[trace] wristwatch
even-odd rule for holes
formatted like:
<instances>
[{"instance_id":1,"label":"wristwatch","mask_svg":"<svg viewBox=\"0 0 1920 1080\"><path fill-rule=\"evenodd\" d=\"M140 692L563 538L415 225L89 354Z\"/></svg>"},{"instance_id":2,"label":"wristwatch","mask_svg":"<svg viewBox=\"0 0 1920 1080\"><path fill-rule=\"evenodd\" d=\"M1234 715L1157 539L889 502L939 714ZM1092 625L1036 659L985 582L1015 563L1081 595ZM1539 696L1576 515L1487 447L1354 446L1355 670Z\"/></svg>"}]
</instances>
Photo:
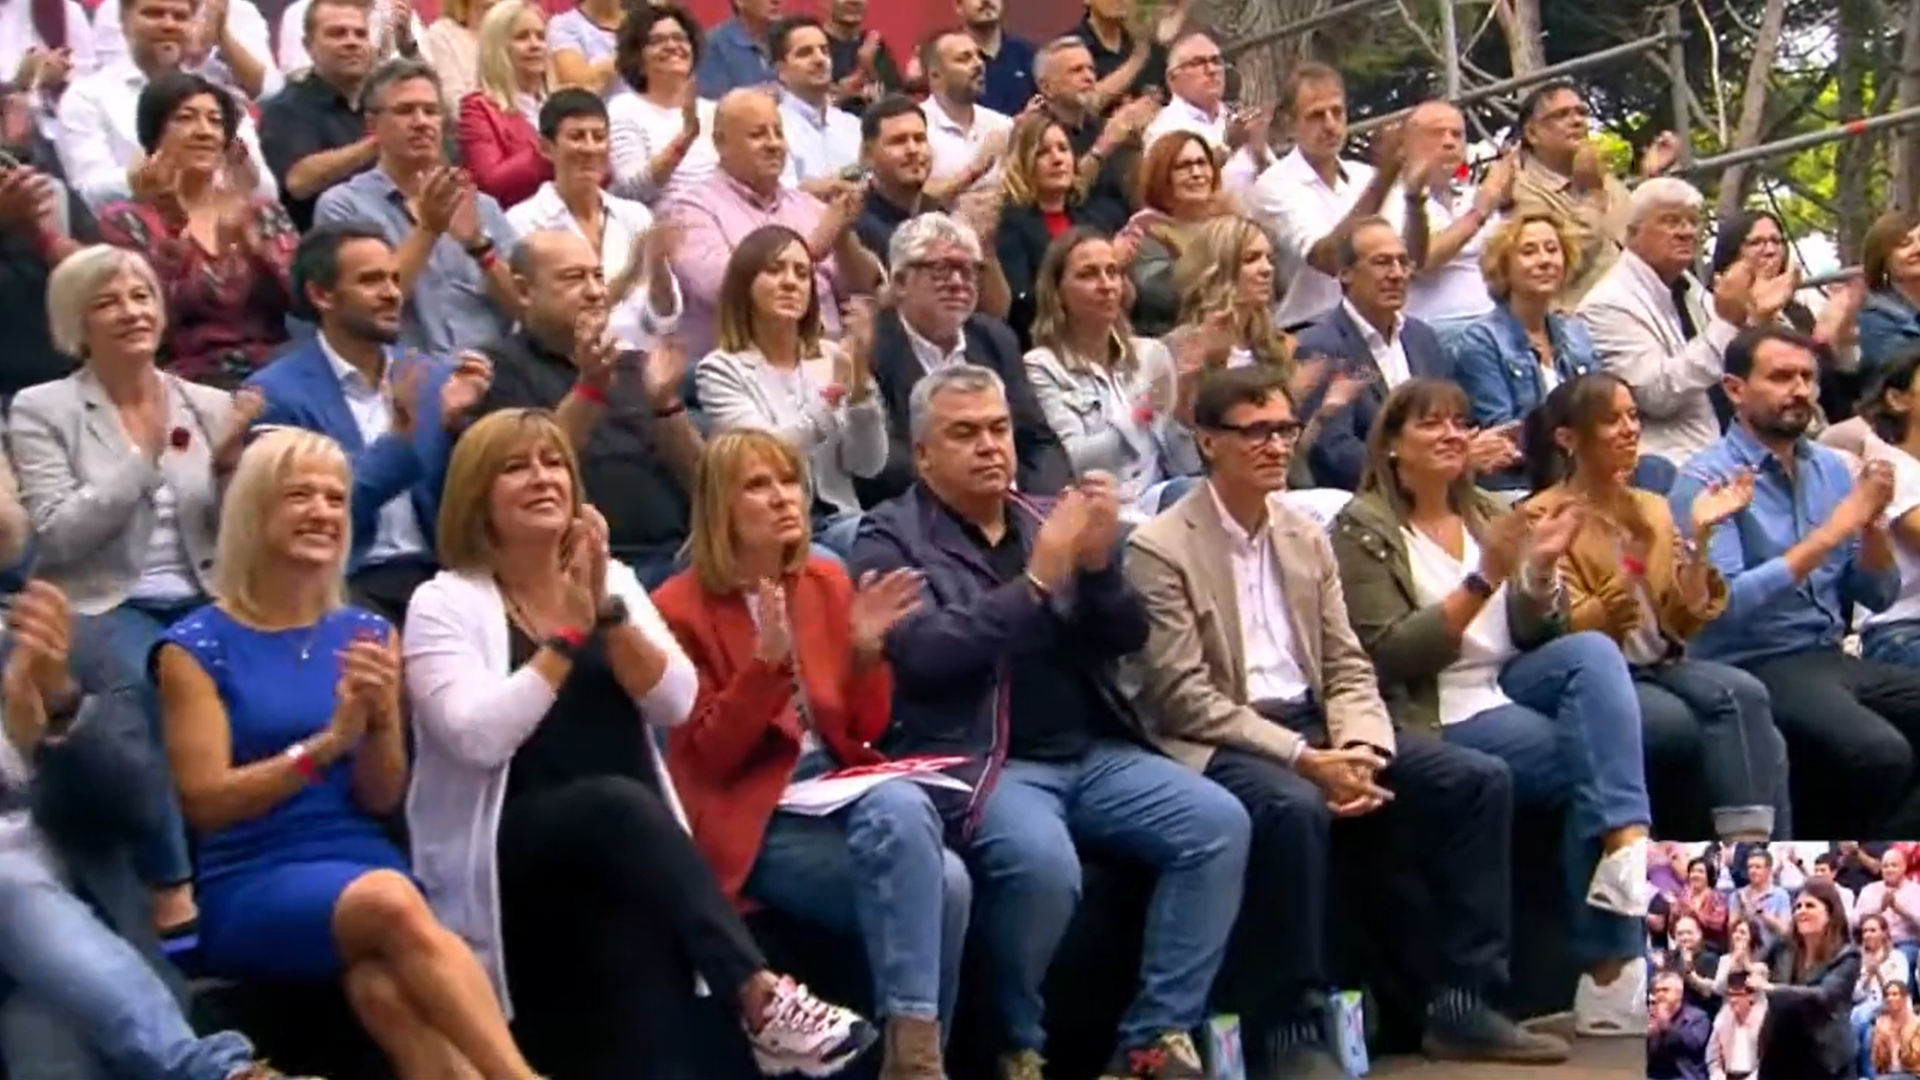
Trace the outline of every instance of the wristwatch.
<instances>
[{"instance_id":1,"label":"wristwatch","mask_svg":"<svg viewBox=\"0 0 1920 1080\"><path fill-rule=\"evenodd\" d=\"M542 643L544 647L562 656L570 661L577 659L579 653L586 643L587 635L576 628L559 628Z\"/></svg>"},{"instance_id":2,"label":"wristwatch","mask_svg":"<svg viewBox=\"0 0 1920 1080\"><path fill-rule=\"evenodd\" d=\"M617 595L603 598L597 610L593 627L594 631L604 631L624 624L628 621L629 609L625 601Z\"/></svg>"},{"instance_id":3,"label":"wristwatch","mask_svg":"<svg viewBox=\"0 0 1920 1080\"><path fill-rule=\"evenodd\" d=\"M1462 583L1463 586L1469 594L1483 600L1490 598L1497 589L1494 585L1481 571L1475 570L1467 574Z\"/></svg>"},{"instance_id":4,"label":"wristwatch","mask_svg":"<svg viewBox=\"0 0 1920 1080\"><path fill-rule=\"evenodd\" d=\"M492 238L483 236L481 240L474 244L465 247L466 254L473 259L481 260L495 251L495 243Z\"/></svg>"}]
</instances>

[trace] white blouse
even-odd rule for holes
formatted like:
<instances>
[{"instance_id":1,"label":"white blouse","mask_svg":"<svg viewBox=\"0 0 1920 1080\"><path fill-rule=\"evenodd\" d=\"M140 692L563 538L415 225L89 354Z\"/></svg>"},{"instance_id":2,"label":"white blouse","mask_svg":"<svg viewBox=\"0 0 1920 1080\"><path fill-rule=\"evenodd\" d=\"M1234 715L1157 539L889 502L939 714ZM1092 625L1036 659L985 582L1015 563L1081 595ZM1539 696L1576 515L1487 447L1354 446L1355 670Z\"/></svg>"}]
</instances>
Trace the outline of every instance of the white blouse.
<instances>
[{"instance_id":1,"label":"white blouse","mask_svg":"<svg viewBox=\"0 0 1920 1080\"><path fill-rule=\"evenodd\" d=\"M611 192L652 205L672 191L698 186L718 170L718 156L711 139L716 104L702 99L695 105L702 131L665 184L655 186L650 177L651 162L681 133L683 120L680 108L658 105L628 89L622 89L608 100L610 152L612 171Z\"/></svg>"},{"instance_id":2,"label":"white blouse","mask_svg":"<svg viewBox=\"0 0 1920 1080\"><path fill-rule=\"evenodd\" d=\"M1503 583L1482 607L1462 636L1459 657L1439 675L1440 720L1443 726L1465 721L1485 711L1513 703L1499 685L1500 672L1517 653L1511 634L1507 611L1507 585ZM1465 534L1462 559L1457 559L1419 529L1403 528L1411 571L1419 603L1425 607L1441 603L1480 562L1480 548L1470 533Z\"/></svg>"},{"instance_id":3,"label":"white blouse","mask_svg":"<svg viewBox=\"0 0 1920 1080\"><path fill-rule=\"evenodd\" d=\"M738 428L760 429L774 433L806 457L815 496L841 513L857 513L861 508L852 479L877 477L886 465L889 447L884 405L876 387L870 380L868 397L857 405L845 396L835 405L823 391L835 382L834 368L839 354L836 343L822 341L819 355L803 360L795 370L772 366L756 348L740 352L712 351L695 366L696 397L716 433Z\"/></svg>"}]
</instances>

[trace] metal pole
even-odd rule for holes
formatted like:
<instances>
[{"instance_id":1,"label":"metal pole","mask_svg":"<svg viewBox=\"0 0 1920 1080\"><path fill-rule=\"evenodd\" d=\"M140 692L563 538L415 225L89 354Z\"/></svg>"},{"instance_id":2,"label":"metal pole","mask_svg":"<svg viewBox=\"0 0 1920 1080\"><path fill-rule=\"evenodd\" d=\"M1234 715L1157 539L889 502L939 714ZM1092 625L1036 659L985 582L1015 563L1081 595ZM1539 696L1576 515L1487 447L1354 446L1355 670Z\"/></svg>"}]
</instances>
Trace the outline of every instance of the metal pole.
<instances>
[{"instance_id":1,"label":"metal pole","mask_svg":"<svg viewBox=\"0 0 1920 1080\"><path fill-rule=\"evenodd\" d=\"M1225 56L1232 57L1245 52L1307 33L1322 26L1349 16L1371 14L1378 10L1395 6L1397 0L1347 0L1318 13L1302 17L1277 28L1225 46L1222 51Z\"/></svg>"},{"instance_id":2,"label":"metal pole","mask_svg":"<svg viewBox=\"0 0 1920 1080\"><path fill-rule=\"evenodd\" d=\"M1680 7L1677 3L1667 9L1663 16L1663 29L1669 35L1667 60L1669 69L1673 119L1673 130L1679 138L1679 152L1676 165L1683 170L1691 166L1694 156L1691 134L1692 130L1690 94L1685 80L1686 64L1686 47Z\"/></svg>"},{"instance_id":3,"label":"metal pole","mask_svg":"<svg viewBox=\"0 0 1920 1080\"><path fill-rule=\"evenodd\" d=\"M1517 90L1523 90L1624 58L1641 54L1666 43L1669 35L1664 31L1644 38L1542 68L1537 71L1465 90L1451 99L1455 105L1467 105L1502 96ZM1399 121L1411 112L1409 108L1355 122L1349 128L1350 134L1358 134Z\"/></svg>"},{"instance_id":4,"label":"metal pole","mask_svg":"<svg viewBox=\"0 0 1920 1080\"><path fill-rule=\"evenodd\" d=\"M1871 117L1853 120L1836 127L1789 137L1749 148L1739 149L1697 160L1676 171L1690 175L1712 175L1733 166L1777 157L1885 128L1896 127L1920 121L1920 105Z\"/></svg>"},{"instance_id":5,"label":"metal pole","mask_svg":"<svg viewBox=\"0 0 1920 1080\"><path fill-rule=\"evenodd\" d=\"M1803 279L1800 286L1800 291L1823 288L1832 285L1844 283L1858 277L1864 270L1859 266L1850 266L1822 274L1810 276Z\"/></svg>"},{"instance_id":6,"label":"metal pole","mask_svg":"<svg viewBox=\"0 0 1920 1080\"><path fill-rule=\"evenodd\" d=\"M1445 95L1449 99L1457 98L1462 92L1461 54L1455 0L1440 0L1443 42L1445 53L1444 80Z\"/></svg>"}]
</instances>

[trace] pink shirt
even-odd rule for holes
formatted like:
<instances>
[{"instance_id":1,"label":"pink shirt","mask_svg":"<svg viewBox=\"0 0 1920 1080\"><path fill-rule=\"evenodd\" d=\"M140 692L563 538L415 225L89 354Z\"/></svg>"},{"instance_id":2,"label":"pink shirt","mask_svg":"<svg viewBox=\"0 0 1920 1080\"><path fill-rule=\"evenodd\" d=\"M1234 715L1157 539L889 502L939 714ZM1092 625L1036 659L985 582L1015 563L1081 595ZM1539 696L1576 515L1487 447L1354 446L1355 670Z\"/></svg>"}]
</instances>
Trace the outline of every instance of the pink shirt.
<instances>
[{"instance_id":1,"label":"pink shirt","mask_svg":"<svg viewBox=\"0 0 1920 1080\"><path fill-rule=\"evenodd\" d=\"M665 202L663 212L681 223L683 231L672 265L683 291L684 307L679 330L690 358L697 360L715 347L717 305L724 275L733 250L754 230L768 224L786 225L806 241L826 213L824 204L806 193L783 185L770 203L721 171L705 182L672 194ZM840 328L837 298L838 273L833 256L817 263L815 283L825 335L837 336Z\"/></svg>"},{"instance_id":2,"label":"pink shirt","mask_svg":"<svg viewBox=\"0 0 1920 1080\"><path fill-rule=\"evenodd\" d=\"M1884 913L1890 940L1895 943L1920 942L1920 924L1907 917L1908 911L1920 917L1920 882L1908 877L1901 885L1897 893L1897 904ZM1884 881L1873 881L1862 888L1854 904L1854 918L1856 923L1867 915L1880 913L1886 887Z\"/></svg>"}]
</instances>

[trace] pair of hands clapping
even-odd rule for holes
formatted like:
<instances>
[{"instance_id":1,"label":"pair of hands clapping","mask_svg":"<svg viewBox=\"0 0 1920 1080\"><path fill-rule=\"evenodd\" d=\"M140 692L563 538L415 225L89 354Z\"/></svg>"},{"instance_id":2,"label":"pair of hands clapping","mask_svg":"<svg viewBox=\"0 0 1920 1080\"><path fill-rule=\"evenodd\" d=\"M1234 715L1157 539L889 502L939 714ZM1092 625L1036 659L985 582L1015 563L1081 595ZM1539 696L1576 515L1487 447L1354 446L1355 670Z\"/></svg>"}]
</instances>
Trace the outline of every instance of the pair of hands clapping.
<instances>
[{"instance_id":1,"label":"pair of hands clapping","mask_svg":"<svg viewBox=\"0 0 1920 1080\"><path fill-rule=\"evenodd\" d=\"M899 569L882 574L870 571L858 579L849 613L850 640L856 656L868 660L879 658L886 633L922 606L921 575L913 569ZM756 657L768 664L783 665L792 660L793 638L787 594L778 580L761 581L754 590L758 621Z\"/></svg>"}]
</instances>

